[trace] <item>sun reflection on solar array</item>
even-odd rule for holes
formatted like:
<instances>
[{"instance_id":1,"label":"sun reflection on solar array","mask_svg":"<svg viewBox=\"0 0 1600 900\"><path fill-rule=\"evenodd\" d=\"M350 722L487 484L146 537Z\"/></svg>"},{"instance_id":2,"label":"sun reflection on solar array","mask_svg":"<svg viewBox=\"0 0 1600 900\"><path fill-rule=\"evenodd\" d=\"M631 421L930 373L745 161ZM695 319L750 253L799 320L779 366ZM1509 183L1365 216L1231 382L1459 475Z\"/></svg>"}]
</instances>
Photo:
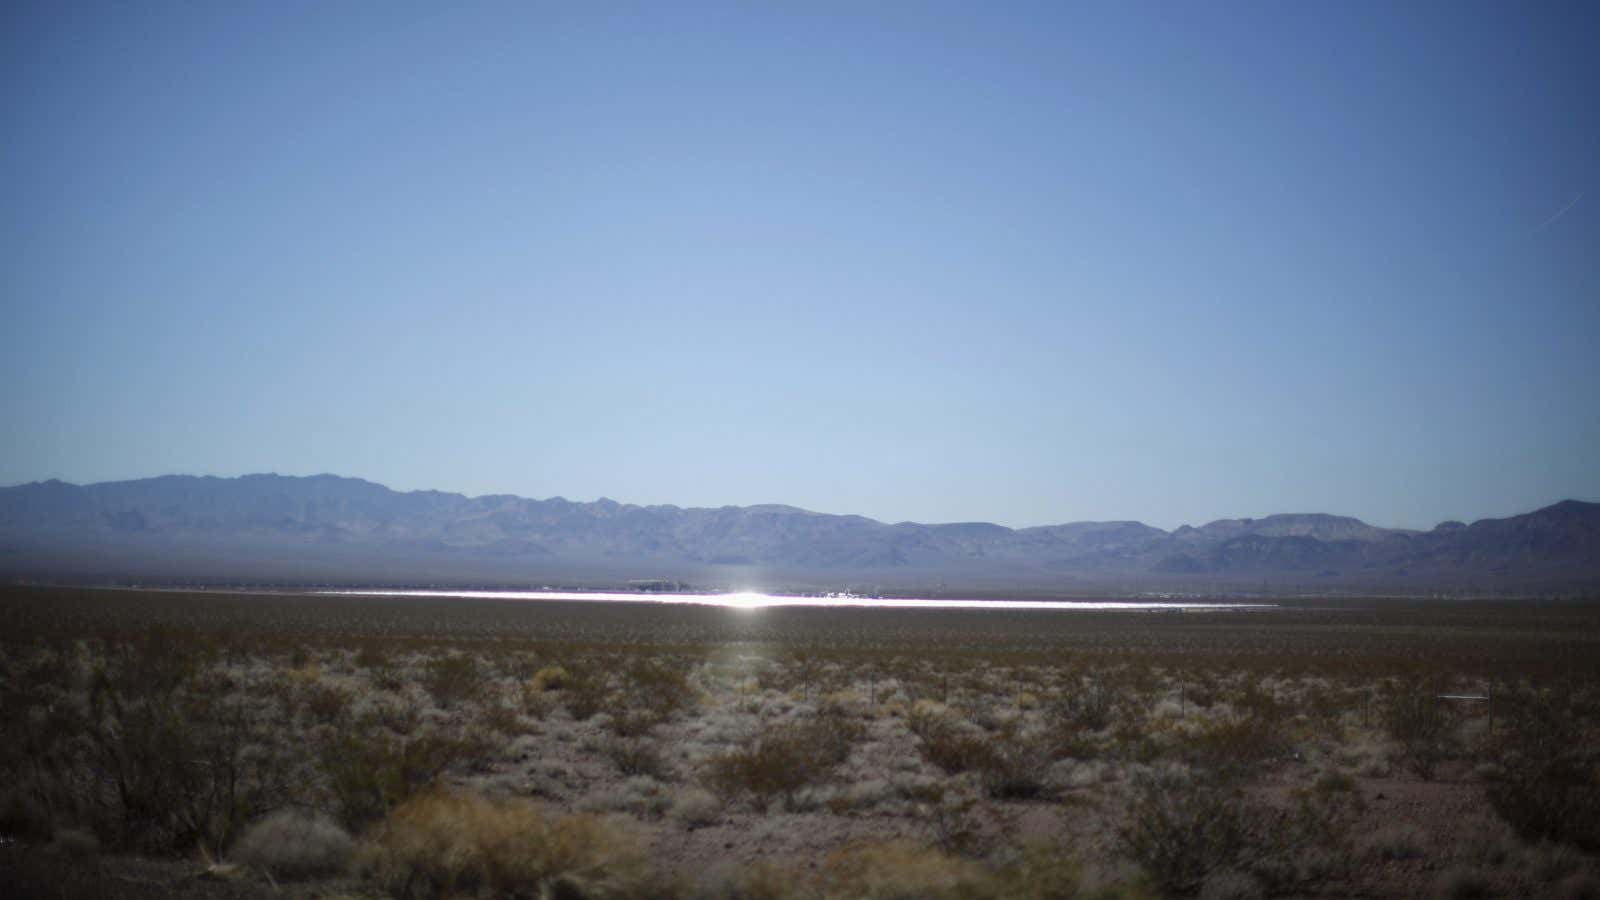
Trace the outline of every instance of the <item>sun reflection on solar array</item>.
<instances>
[{"instance_id":1,"label":"sun reflection on solar array","mask_svg":"<svg viewBox=\"0 0 1600 900\"><path fill-rule=\"evenodd\" d=\"M776 595L750 590L722 593L676 593L541 591L439 590L371 590L318 591L322 594L424 597L449 597L540 601L621 602L703 605L750 611L774 607L921 609L1055 610L1062 611L1130 610L1272 609L1275 604L1171 600L1020 600L885 598L840 594L822 596Z\"/></svg>"}]
</instances>

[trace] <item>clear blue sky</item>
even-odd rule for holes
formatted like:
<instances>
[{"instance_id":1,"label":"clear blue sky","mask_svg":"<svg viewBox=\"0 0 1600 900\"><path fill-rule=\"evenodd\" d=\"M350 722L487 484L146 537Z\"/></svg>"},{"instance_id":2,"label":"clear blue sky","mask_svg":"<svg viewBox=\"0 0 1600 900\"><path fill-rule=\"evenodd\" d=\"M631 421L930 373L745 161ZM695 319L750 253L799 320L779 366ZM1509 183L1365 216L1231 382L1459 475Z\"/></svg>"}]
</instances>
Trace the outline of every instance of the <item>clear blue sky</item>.
<instances>
[{"instance_id":1,"label":"clear blue sky","mask_svg":"<svg viewBox=\"0 0 1600 900\"><path fill-rule=\"evenodd\" d=\"M1332 511L1398 527L1512 514L1568 497L1600 501L1600 4L1488 3L727 4L10 3L0 6L0 380L0 483L266 471L357 475L398 487L697 505L780 502L895 521L989 520L1014 525L1133 517L1161 526L1290 511Z\"/></svg>"}]
</instances>

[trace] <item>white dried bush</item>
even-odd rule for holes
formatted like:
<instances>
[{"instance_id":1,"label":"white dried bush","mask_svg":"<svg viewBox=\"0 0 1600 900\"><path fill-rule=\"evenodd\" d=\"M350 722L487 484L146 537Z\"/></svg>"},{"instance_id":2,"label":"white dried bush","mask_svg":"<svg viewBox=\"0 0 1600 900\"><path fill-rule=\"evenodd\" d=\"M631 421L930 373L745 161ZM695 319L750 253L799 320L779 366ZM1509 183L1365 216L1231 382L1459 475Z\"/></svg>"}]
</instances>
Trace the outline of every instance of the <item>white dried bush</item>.
<instances>
[{"instance_id":1,"label":"white dried bush","mask_svg":"<svg viewBox=\"0 0 1600 900\"><path fill-rule=\"evenodd\" d=\"M679 793L674 799L668 812L672 819L687 828L711 826L721 819L722 805L716 796L704 789L696 787L690 787Z\"/></svg>"},{"instance_id":2,"label":"white dried bush","mask_svg":"<svg viewBox=\"0 0 1600 900\"><path fill-rule=\"evenodd\" d=\"M349 834L327 816L302 810L286 809L269 814L248 827L235 842L231 855L234 861L269 871L274 877L291 880L337 874L345 868L353 848L353 841Z\"/></svg>"}]
</instances>

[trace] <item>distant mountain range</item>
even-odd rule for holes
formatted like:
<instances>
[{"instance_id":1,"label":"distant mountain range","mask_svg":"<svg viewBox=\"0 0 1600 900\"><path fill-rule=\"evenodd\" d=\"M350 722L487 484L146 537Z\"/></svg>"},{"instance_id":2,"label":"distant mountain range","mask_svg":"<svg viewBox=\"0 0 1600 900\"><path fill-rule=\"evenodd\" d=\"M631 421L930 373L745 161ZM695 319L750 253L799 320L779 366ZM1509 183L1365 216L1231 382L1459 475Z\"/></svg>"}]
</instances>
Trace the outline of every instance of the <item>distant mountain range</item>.
<instances>
[{"instance_id":1,"label":"distant mountain range","mask_svg":"<svg viewBox=\"0 0 1600 900\"><path fill-rule=\"evenodd\" d=\"M1018 529L986 523L885 523L859 516L821 514L783 505L704 508L530 499L507 495L472 497L434 491L399 492L354 477L251 475L235 478L176 476L78 486L54 480L0 489L0 574L17 578L295 583L614 584L637 578L688 579L707 586L858 587L903 590L1057 593L1151 590L1410 590L1587 589L1600 586L1600 504L1570 500L1510 518L1444 523L1429 531L1380 528L1357 519L1318 513L1221 520L1169 532L1133 521L1086 522Z\"/></svg>"}]
</instances>

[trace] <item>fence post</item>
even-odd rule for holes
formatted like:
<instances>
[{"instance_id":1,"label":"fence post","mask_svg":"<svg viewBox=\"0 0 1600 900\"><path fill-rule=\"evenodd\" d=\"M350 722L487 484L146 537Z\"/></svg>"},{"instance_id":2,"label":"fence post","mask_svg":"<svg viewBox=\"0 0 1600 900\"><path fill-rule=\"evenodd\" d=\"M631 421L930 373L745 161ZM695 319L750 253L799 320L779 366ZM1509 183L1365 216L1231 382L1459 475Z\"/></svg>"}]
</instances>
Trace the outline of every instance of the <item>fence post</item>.
<instances>
[{"instance_id":1,"label":"fence post","mask_svg":"<svg viewBox=\"0 0 1600 900\"><path fill-rule=\"evenodd\" d=\"M1495 732L1494 699L1493 692L1493 683L1491 679L1488 683L1486 692L1488 708L1488 729L1491 740L1493 739Z\"/></svg>"}]
</instances>

